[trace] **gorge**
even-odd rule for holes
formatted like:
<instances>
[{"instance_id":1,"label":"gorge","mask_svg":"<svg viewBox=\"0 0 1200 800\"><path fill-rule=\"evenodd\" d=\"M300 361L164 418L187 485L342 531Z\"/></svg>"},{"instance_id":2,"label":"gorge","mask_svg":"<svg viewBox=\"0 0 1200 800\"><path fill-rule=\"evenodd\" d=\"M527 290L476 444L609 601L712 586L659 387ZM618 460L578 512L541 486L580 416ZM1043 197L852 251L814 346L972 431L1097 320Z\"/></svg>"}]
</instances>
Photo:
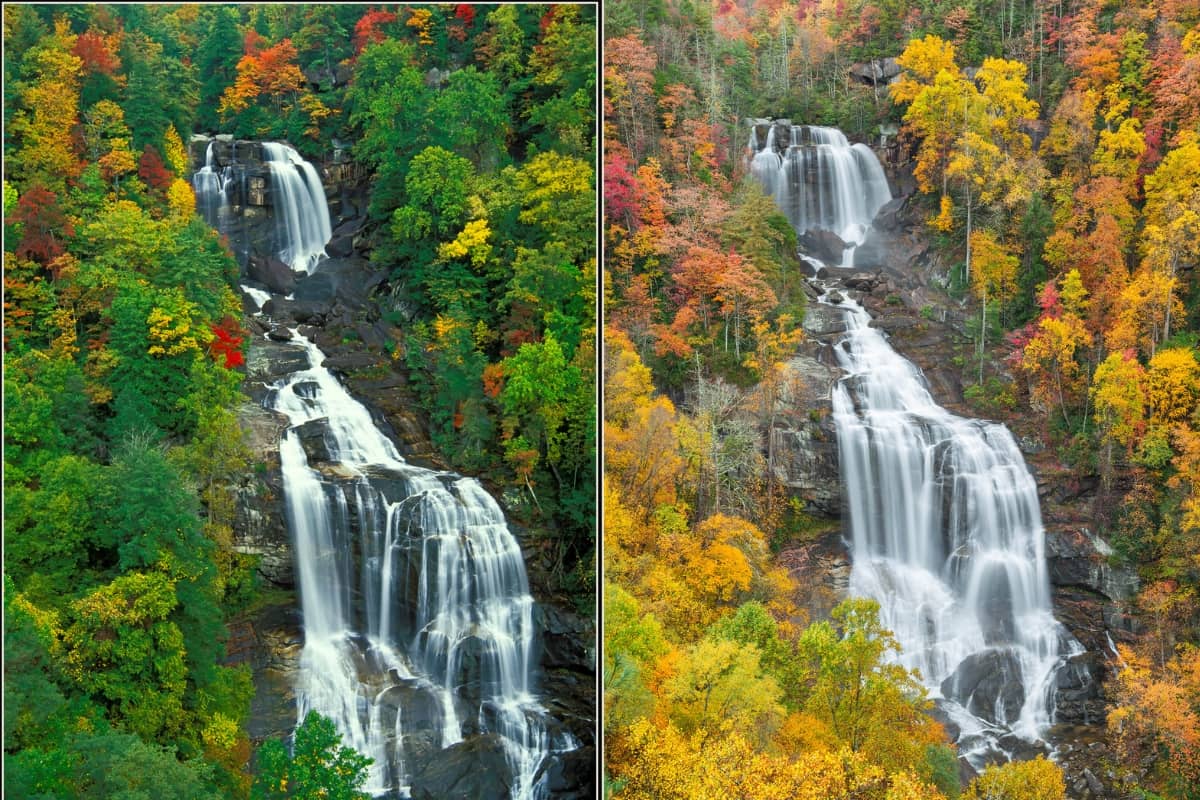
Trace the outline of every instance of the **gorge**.
<instances>
[{"instance_id":1,"label":"gorge","mask_svg":"<svg viewBox=\"0 0 1200 800\"><path fill-rule=\"evenodd\" d=\"M544 675L544 612L532 598L521 549L497 503L476 480L407 462L382 428L392 427L350 395L326 365L337 363L309 338L319 334L311 308L329 300L320 286L345 300L351 284L358 302L366 291L352 275L366 266L350 258L324 260L332 231L325 189L315 168L285 144L213 141L192 143L198 168L192 181L205 218L226 236L248 271L243 291L264 332L251 354L252 371L263 378L253 392L281 433L273 445L303 619L303 646L291 676L297 723L312 709L334 720L345 742L374 760L366 788L374 797L573 796L564 761L579 760L579 722L566 726L547 710L539 684ZM272 579L287 583L289 564L269 564ZM400 438L421 439L415 426Z\"/></svg>"}]
</instances>

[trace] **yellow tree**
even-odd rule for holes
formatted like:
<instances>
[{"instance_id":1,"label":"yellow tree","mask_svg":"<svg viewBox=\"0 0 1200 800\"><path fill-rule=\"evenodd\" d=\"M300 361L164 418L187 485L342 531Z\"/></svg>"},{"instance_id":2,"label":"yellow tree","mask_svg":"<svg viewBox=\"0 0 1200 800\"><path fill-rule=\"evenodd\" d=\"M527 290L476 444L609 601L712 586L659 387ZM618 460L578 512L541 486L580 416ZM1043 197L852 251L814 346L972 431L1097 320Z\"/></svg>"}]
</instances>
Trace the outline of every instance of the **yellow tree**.
<instances>
[{"instance_id":1,"label":"yellow tree","mask_svg":"<svg viewBox=\"0 0 1200 800\"><path fill-rule=\"evenodd\" d=\"M980 302L981 317L979 347L979 380L982 384L987 325L987 307L990 300L998 303L1002 319L1005 304L1013 298L1018 287L1016 279L1019 261L989 230L977 230L971 233L969 242L974 261L974 271L971 277L973 291Z\"/></svg>"},{"instance_id":2,"label":"yellow tree","mask_svg":"<svg viewBox=\"0 0 1200 800\"><path fill-rule=\"evenodd\" d=\"M1142 240L1142 246L1146 267L1163 276L1170 289L1162 299L1164 307L1164 339L1170 336L1173 304L1171 298L1180 265L1187 263L1195 264L1200 258L1200 168L1200 133L1186 132L1179 135L1180 144L1168 153L1155 171L1145 180L1146 202L1144 210L1145 228Z\"/></svg>"},{"instance_id":3,"label":"yellow tree","mask_svg":"<svg viewBox=\"0 0 1200 800\"><path fill-rule=\"evenodd\" d=\"M1019 366L1029 379L1031 400L1048 414L1057 408L1068 428L1071 424L1070 409L1079 405L1087 380L1087 371L1079 359L1091 348L1091 338L1078 314L1064 311L1056 315L1044 314L1035 325L1033 335L1020 354Z\"/></svg>"},{"instance_id":4,"label":"yellow tree","mask_svg":"<svg viewBox=\"0 0 1200 800\"><path fill-rule=\"evenodd\" d=\"M1132 350L1111 353L1096 369L1090 391L1096 420L1105 444L1105 461L1102 471L1106 486L1111 484L1114 461L1113 450L1114 444L1120 444L1129 454L1136 445L1145 429L1145 410L1147 403L1145 384L1146 376L1145 371Z\"/></svg>"},{"instance_id":5,"label":"yellow tree","mask_svg":"<svg viewBox=\"0 0 1200 800\"><path fill-rule=\"evenodd\" d=\"M1147 376L1147 394L1151 415L1151 424L1167 426L1186 421L1194 411L1200 398L1200 366L1191 348L1177 347L1159 350L1150 361Z\"/></svg>"},{"instance_id":6,"label":"yellow tree","mask_svg":"<svg viewBox=\"0 0 1200 800\"><path fill-rule=\"evenodd\" d=\"M1061 769L1055 764L1040 756L1032 761L1017 761L989 767L969 785L963 796L964 800L1065 800L1065 786Z\"/></svg>"},{"instance_id":7,"label":"yellow tree","mask_svg":"<svg viewBox=\"0 0 1200 800\"><path fill-rule=\"evenodd\" d=\"M704 639L689 650L681 660L677 673L664 687L664 699L668 704L671 720L685 733L701 733L701 743L725 722L729 723L761 747L767 743L783 719L782 692L775 679L763 673L760 664L760 654L757 647L726 640Z\"/></svg>"},{"instance_id":8,"label":"yellow tree","mask_svg":"<svg viewBox=\"0 0 1200 800\"><path fill-rule=\"evenodd\" d=\"M13 160L16 173L28 184L38 182L60 196L66 189L68 181L78 176L83 166L75 150L73 130L79 123L79 101L82 60L72 53L77 37L70 32L70 24L64 16L55 21L55 34L44 38L24 55L22 71L28 78L16 85L21 105L12 117L10 133L19 145Z\"/></svg>"}]
</instances>

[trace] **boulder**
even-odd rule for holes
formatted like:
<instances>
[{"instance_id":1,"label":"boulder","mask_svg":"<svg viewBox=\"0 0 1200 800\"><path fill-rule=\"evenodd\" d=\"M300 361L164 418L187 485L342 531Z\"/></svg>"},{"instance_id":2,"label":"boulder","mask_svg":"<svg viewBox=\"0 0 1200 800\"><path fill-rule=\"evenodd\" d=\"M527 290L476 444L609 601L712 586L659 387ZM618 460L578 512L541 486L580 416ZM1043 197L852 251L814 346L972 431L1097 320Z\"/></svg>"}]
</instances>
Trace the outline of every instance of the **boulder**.
<instances>
[{"instance_id":1,"label":"boulder","mask_svg":"<svg viewBox=\"0 0 1200 800\"><path fill-rule=\"evenodd\" d=\"M296 285L296 274L289 265L274 256L251 255L247 267L247 277L257 281L266 286L272 293L287 295L292 293Z\"/></svg>"},{"instance_id":2,"label":"boulder","mask_svg":"<svg viewBox=\"0 0 1200 800\"><path fill-rule=\"evenodd\" d=\"M293 435L297 436L310 464L333 461L328 445L326 435L329 429L328 421L325 417L308 421L294 428Z\"/></svg>"},{"instance_id":3,"label":"boulder","mask_svg":"<svg viewBox=\"0 0 1200 800\"><path fill-rule=\"evenodd\" d=\"M589 800L595 796L594 778L596 753L594 747L582 747L563 753L552 754L543 762L535 779L535 783L541 783L545 788L548 795L556 800Z\"/></svg>"},{"instance_id":4,"label":"boulder","mask_svg":"<svg viewBox=\"0 0 1200 800\"><path fill-rule=\"evenodd\" d=\"M468 738L441 751L419 768L411 780L411 800L477 800L482 797L491 800L508 800L512 795L512 774L506 758L504 739L497 734L486 734Z\"/></svg>"},{"instance_id":5,"label":"boulder","mask_svg":"<svg viewBox=\"0 0 1200 800\"><path fill-rule=\"evenodd\" d=\"M1010 648L990 648L969 655L940 686L943 695L958 702L977 717L999 724L1014 722L1018 718L1025 699L1025 689L1021 682L1021 667L1017 656Z\"/></svg>"},{"instance_id":6,"label":"boulder","mask_svg":"<svg viewBox=\"0 0 1200 800\"><path fill-rule=\"evenodd\" d=\"M890 83L900 74L901 69L895 58L883 58L865 62L855 63L848 68L850 76L861 83L872 86L884 83Z\"/></svg>"},{"instance_id":7,"label":"boulder","mask_svg":"<svg viewBox=\"0 0 1200 800\"><path fill-rule=\"evenodd\" d=\"M884 204L877 213L871 225L881 230L891 232L898 231L906 222L904 214L908 204L909 196L906 195L893 199Z\"/></svg>"},{"instance_id":8,"label":"boulder","mask_svg":"<svg viewBox=\"0 0 1200 800\"><path fill-rule=\"evenodd\" d=\"M805 232L799 236L798 243L804 251L826 263L841 264L843 253L847 246L846 242L834 232L821 229L814 229Z\"/></svg>"}]
</instances>

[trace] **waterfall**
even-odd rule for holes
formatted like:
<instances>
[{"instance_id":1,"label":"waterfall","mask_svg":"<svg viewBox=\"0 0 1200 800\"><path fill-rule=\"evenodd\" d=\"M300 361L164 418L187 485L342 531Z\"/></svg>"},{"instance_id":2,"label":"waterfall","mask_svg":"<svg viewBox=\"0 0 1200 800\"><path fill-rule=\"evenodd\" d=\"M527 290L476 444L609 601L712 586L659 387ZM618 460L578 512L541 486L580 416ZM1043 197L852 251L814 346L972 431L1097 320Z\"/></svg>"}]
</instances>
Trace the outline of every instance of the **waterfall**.
<instances>
[{"instance_id":1,"label":"waterfall","mask_svg":"<svg viewBox=\"0 0 1200 800\"><path fill-rule=\"evenodd\" d=\"M192 183L198 211L210 226L222 233L226 233L224 226L225 222L221 217L221 211L229 205L226 193L226 185L230 176L227 171L218 171L214 150L215 141L210 141L206 149L205 165L193 174Z\"/></svg>"},{"instance_id":2,"label":"waterfall","mask_svg":"<svg viewBox=\"0 0 1200 800\"><path fill-rule=\"evenodd\" d=\"M323 364L325 355L293 329L286 347L296 350L303 366L268 385L264 405L288 420L279 444L284 509L293 545L305 636L295 685L298 723L312 710L333 719L345 743L373 760L365 789L375 797L410 797L414 776L443 757L496 774L515 800L539 800L549 792L551 757L581 745L541 704L535 683L540 653L531 596L521 550L496 502L475 479L407 464L364 406L353 398ZM230 157L225 168L210 141L203 166L192 178L199 210L212 225L246 239L244 207L270 206L271 215L254 214L255 224L265 221L266 235L258 237L297 272L312 271L330 237L330 217L318 172L286 144L262 143L262 168L249 167L259 159ZM246 284L243 292L261 309L274 295Z\"/></svg>"},{"instance_id":3,"label":"waterfall","mask_svg":"<svg viewBox=\"0 0 1200 800\"><path fill-rule=\"evenodd\" d=\"M282 143L262 142L262 162L269 174L270 184L269 200L274 226L272 244L275 256L299 273L310 273L326 254L324 248L332 236L332 227L323 186L316 168L290 146ZM207 145L204 165L193 174L192 181L198 211L210 226L231 238L244 264L249 255L245 223L235 218L250 203L260 204L268 198L252 201L246 183L248 164L236 162L237 141L232 143L233 156L224 168L219 166L215 150L218 140L212 140Z\"/></svg>"},{"instance_id":4,"label":"waterfall","mask_svg":"<svg viewBox=\"0 0 1200 800\"><path fill-rule=\"evenodd\" d=\"M313 165L303 159L294 148L284 144L263 142L265 162L271 174L279 257L296 271L306 273L311 271L325 254L325 247L332 235L329 213L321 180Z\"/></svg>"},{"instance_id":5,"label":"waterfall","mask_svg":"<svg viewBox=\"0 0 1200 800\"><path fill-rule=\"evenodd\" d=\"M758 133L752 128L750 144L752 173L786 216L798 233L819 230L832 231L850 246L845 253L842 266L853 266L853 248L864 241L870 224L881 207L892 199L882 167L870 148L862 144L850 145L842 132L834 128L776 123L771 126L760 149Z\"/></svg>"},{"instance_id":6,"label":"waterfall","mask_svg":"<svg viewBox=\"0 0 1200 800\"><path fill-rule=\"evenodd\" d=\"M846 333L832 348L844 374L832 395L853 562L849 593L879 601L882 624L893 632L902 649L897 661L915 669L956 732L960 755L977 768L1039 744L1051 722L1058 668L1084 649L1053 616L1036 485L1010 432L1002 425L955 416L935 403L919 370L892 349L860 304L845 298L838 306L846 316ZM751 170L800 233L817 229L832 230L850 243L861 243L875 214L890 197L880 164L868 147L850 147L840 130L778 122L750 136Z\"/></svg>"},{"instance_id":7,"label":"waterfall","mask_svg":"<svg viewBox=\"0 0 1200 800\"><path fill-rule=\"evenodd\" d=\"M548 754L577 747L571 734L558 730L538 700L531 679L536 663L533 609L521 552L495 500L473 479L428 470L406 463L360 403L353 399L322 364L324 356L316 346L293 332L293 341L304 349L309 367L289 375L272 387L265 404L290 420L280 444L286 510L295 545L305 633L298 692L299 720L311 709L333 718L348 744L374 759L367 788L373 795L406 796L415 766L474 732L502 735L515 798L539 798L538 769ZM320 440L315 466L302 443Z\"/></svg>"},{"instance_id":8,"label":"waterfall","mask_svg":"<svg viewBox=\"0 0 1200 800\"><path fill-rule=\"evenodd\" d=\"M1032 743L1040 740L1051 722L1055 674L1066 658L1084 649L1053 617L1036 485L1010 432L1000 424L958 417L935 404L918 369L891 348L860 305L846 300L847 332L834 348L839 365L847 373L834 388L833 403L841 467L848 505L853 557L850 593L879 600L883 625L893 631L902 648L900 663L919 670L924 683L960 730L960 754L976 766L1007 754L1002 740L1011 735Z\"/></svg>"}]
</instances>

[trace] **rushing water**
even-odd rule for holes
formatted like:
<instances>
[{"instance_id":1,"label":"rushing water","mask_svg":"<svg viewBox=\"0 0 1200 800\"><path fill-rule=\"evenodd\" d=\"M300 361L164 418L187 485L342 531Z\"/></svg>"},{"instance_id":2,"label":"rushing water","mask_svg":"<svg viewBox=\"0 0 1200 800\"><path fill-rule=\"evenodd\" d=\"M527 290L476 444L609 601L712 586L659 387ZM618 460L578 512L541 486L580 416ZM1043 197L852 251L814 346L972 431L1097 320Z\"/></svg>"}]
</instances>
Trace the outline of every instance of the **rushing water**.
<instances>
[{"instance_id":1,"label":"rushing water","mask_svg":"<svg viewBox=\"0 0 1200 800\"><path fill-rule=\"evenodd\" d=\"M264 404L289 420L279 445L285 507L295 555L305 635L297 687L298 722L312 709L334 720L346 744L373 759L366 789L375 796L408 797L413 776L446 749L476 734L497 734L507 772L503 779L515 800L535 800L546 795L545 776L538 773L550 754L577 748L578 742L549 715L538 699L534 682L538 649L530 591L520 549L494 499L473 479L407 464L370 415L323 365L324 354L294 330L291 345L302 350L307 365L271 385ZM271 178L267 207L274 221L276 255L299 273L310 272L322 256L330 234L330 218L318 172L287 145L263 143L262 150ZM245 204L245 170L232 165L219 169L210 143L205 165L192 177L200 212L223 233L233 228L233 206ZM245 293L261 308L272 295L245 285Z\"/></svg>"},{"instance_id":2,"label":"rushing water","mask_svg":"<svg viewBox=\"0 0 1200 800\"><path fill-rule=\"evenodd\" d=\"M406 795L415 761L462 740L470 732L494 732L503 735L515 798L536 797L535 773L547 754L576 746L568 733L551 734L548 716L536 698L530 677L535 667L533 609L520 550L493 498L475 480L407 465L361 404L352 398L322 364L324 356L313 343L294 336L309 358L309 367L288 376L271 389L267 404L291 421L280 445L286 507L296 549L305 634L298 691L300 720L310 708L334 719L349 744L375 760L367 790L375 794ZM320 438L322 470L311 466L301 437Z\"/></svg>"},{"instance_id":3,"label":"rushing water","mask_svg":"<svg viewBox=\"0 0 1200 800\"><path fill-rule=\"evenodd\" d=\"M315 167L301 157L295 149L286 144L266 142L261 144L264 164L270 175L270 205L275 226L274 237L275 255L297 272L310 273L325 255L325 247L332 235L331 223L322 183ZM214 140L207 146L205 165L194 173L192 180L198 211L209 224L222 233L237 238L233 216L233 207L247 205L246 169L230 164L220 168L216 158ZM235 245L244 250L247 243L240 242Z\"/></svg>"},{"instance_id":4,"label":"rushing water","mask_svg":"<svg viewBox=\"0 0 1200 800\"><path fill-rule=\"evenodd\" d=\"M266 165L271 172L273 197L273 207L277 238L280 245L280 258L298 272L310 272L325 255L325 246L331 238L331 224L322 184L314 166L302 158L295 149L285 144L266 142L263 146Z\"/></svg>"},{"instance_id":5,"label":"rushing water","mask_svg":"<svg viewBox=\"0 0 1200 800\"><path fill-rule=\"evenodd\" d=\"M1068 658L1084 649L1053 617L1036 485L1010 432L1003 425L955 416L935 403L919 370L892 349L862 306L847 298L838 305L846 315L847 332L833 348L844 375L835 387L832 398L853 559L849 593L879 600L883 625L893 631L902 649L899 662L918 671L945 715L957 726L960 755L976 766L1011 755L1016 739L1039 743L1052 721L1056 674ZM840 130L775 124L759 147L758 132L751 133L752 170L801 233L817 227L841 232L842 238L861 243L874 215L890 197L879 161L865 146L848 147Z\"/></svg>"},{"instance_id":6,"label":"rushing water","mask_svg":"<svg viewBox=\"0 0 1200 800\"><path fill-rule=\"evenodd\" d=\"M871 222L882 206L892 199L883 169L870 149L864 144L850 145L842 132L834 128L803 125L787 126L776 124L771 126L763 142L758 143L758 133L752 129L750 143L752 172L799 233L816 230L832 231L850 246L844 253L843 266L852 266L853 246L863 243Z\"/></svg>"},{"instance_id":7,"label":"rushing water","mask_svg":"<svg viewBox=\"0 0 1200 800\"><path fill-rule=\"evenodd\" d=\"M960 753L977 765L1004 753L1000 741L1009 733L1032 743L1040 740L1051 722L1055 674L1069 656L1082 652L1082 648L1053 617L1036 485L1010 432L1000 424L958 417L935 404L918 369L892 349L861 306L846 300L847 334L834 348L839 364L847 373L835 387L833 401L841 470L848 504L853 556L850 593L879 600L882 620L902 645L901 663L916 669L948 715L961 728Z\"/></svg>"}]
</instances>

